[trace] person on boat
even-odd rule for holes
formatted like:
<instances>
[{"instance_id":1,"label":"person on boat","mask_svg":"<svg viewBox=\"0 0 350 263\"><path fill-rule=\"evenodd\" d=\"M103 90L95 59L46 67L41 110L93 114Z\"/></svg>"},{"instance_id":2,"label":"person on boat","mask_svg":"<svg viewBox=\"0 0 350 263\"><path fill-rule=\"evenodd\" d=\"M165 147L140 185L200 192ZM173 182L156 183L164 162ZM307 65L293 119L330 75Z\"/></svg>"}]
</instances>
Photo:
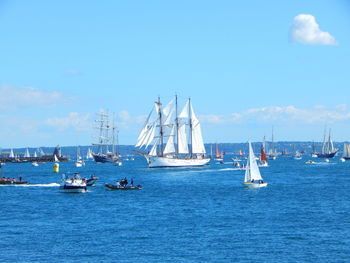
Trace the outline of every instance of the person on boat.
<instances>
[{"instance_id":1,"label":"person on boat","mask_svg":"<svg viewBox=\"0 0 350 263\"><path fill-rule=\"evenodd\" d=\"M254 179L253 180L252 178L251 183L254 183Z\"/></svg>"},{"instance_id":2,"label":"person on boat","mask_svg":"<svg viewBox=\"0 0 350 263\"><path fill-rule=\"evenodd\" d=\"M22 182L22 176L20 176L19 179L20 182Z\"/></svg>"},{"instance_id":3,"label":"person on boat","mask_svg":"<svg viewBox=\"0 0 350 263\"><path fill-rule=\"evenodd\" d=\"M130 184L132 188L134 185L133 178L131 178L131 181Z\"/></svg>"}]
</instances>

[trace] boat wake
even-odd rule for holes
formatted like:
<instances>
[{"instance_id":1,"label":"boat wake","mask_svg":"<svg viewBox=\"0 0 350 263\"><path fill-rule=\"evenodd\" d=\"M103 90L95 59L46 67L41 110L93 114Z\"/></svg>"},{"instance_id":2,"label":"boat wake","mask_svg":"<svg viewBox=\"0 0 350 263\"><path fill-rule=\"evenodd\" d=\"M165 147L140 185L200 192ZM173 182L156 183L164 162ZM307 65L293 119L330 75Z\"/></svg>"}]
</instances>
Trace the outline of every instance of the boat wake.
<instances>
[{"instance_id":1,"label":"boat wake","mask_svg":"<svg viewBox=\"0 0 350 263\"><path fill-rule=\"evenodd\" d=\"M32 184L20 185L16 185L14 186L21 187L57 187L61 185L57 183L50 183L48 184Z\"/></svg>"}]
</instances>

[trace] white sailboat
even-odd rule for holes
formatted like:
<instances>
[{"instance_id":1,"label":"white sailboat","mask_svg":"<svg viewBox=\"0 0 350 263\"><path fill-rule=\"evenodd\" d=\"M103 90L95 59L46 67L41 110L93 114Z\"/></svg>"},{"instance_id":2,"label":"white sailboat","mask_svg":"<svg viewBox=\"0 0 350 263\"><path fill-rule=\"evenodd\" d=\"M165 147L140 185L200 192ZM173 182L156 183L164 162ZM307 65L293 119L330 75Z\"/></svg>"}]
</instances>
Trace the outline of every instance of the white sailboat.
<instances>
[{"instance_id":1,"label":"white sailboat","mask_svg":"<svg viewBox=\"0 0 350 263\"><path fill-rule=\"evenodd\" d=\"M15 156L12 148L10 151L9 158L15 158Z\"/></svg>"},{"instance_id":2,"label":"white sailboat","mask_svg":"<svg viewBox=\"0 0 350 263\"><path fill-rule=\"evenodd\" d=\"M249 188L255 188L266 187L268 183L263 182L263 179L260 173L260 171L256 161L256 158L253 151L250 140L249 143L249 156L247 162L246 168L244 181L244 185Z\"/></svg>"},{"instance_id":3,"label":"white sailboat","mask_svg":"<svg viewBox=\"0 0 350 263\"><path fill-rule=\"evenodd\" d=\"M350 144L348 144L344 143L344 146L343 155L341 159L340 157L341 161L350 160Z\"/></svg>"},{"instance_id":4,"label":"white sailboat","mask_svg":"<svg viewBox=\"0 0 350 263\"><path fill-rule=\"evenodd\" d=\"M172 100L163 108L159 98L155 104L155 108L151 111L139 136L136 146L140 148L145 147L145 149L153 143L151 150L147 153L138 153L146 158L149 168L179 167L193 167L206 165L211 160L205 157L205 150L201 130L200 123L194 112L190 99L189 98L180 114L178 114L177 95L176 97ZM154 110L156 114L156 118L151 118ZM167 142L165 146L164 141L167 137Z\"/></svg>"},{"instance_id":5,"label":"white sailboat","mask_svg":"<svg viewBox=\"0 0 350 263\"><path fill-rule=\"evenodd\" d=\"M30 155L29 150L27 147L24 155L25 158L30 158Z\"/></svg>"},{"instance_id":6,"label":"white sailboat","mask_svg":"<svg viewBox=\"0 0 350 263\"><path fill-rule=\"evenodd\" d=\"M277 151L275 147L274 140L274 130L272 127L272 132L271 143L270 148L268 154L268 158L274 160L276 160L277 156Z\"/></svg>"},{"instance_id":7,"label":"white sailboat","mask_svg":"<svg viewBox=\"0 0 350 263\"><path fill-rule=\"evenodd\" d=\"M75 164L76 167L81 167L85 165L85 163L82 159L80 152L80 147L77 147L77 156Z\"/></svg>"},{"instance_id":8,"label":"white sailboat","mask_svg":"<svg viewBox=\"0 0 350 263\"><path fill-rule=\"evenodd\" d=\"M93 156L91 148L88 148L87 154L86 157L87 160L93 160Z\"/></svg>"}]
</instances>

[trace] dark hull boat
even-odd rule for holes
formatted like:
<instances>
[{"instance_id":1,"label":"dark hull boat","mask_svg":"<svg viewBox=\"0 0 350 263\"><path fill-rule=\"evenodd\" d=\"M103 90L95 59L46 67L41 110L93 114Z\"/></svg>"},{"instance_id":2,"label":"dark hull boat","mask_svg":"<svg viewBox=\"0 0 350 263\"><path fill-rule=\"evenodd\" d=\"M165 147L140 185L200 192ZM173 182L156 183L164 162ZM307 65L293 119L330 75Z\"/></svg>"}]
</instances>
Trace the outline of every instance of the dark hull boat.
<instances>
[{"instance_id":1,"label":"dark hull boat","mask_svg":"<svg viewBox=\"0 0 350 263\"><path fill-rule=\"evenodd\" d=\"M0 180L0 185L17 185L28 184L28 181L11 181L13 180L9 181L5 180Z\"/></svg>"},{"instance_id":2,"label":"dark hull boat","mask_svg":"<svg viewBox=\"0 0 350 263\"><path fill-rule=\"evenodd\" d=\"M94 161L98 163L114 163L118 162L118 157L115 155L96 154L93 154Z\"/></svg>"},{"instance_id":3,"label":"dark hull boat","mask_svg":"<svg viewBox=\"0 0 350 263\"><path fill-rule=\"evenodd\" d=\"M105 184L105 185L108 189L115 190L141 190L142 188L142 186L141 185L133 186L125 186L115 185L109 184Z\"/></svg>"},{"instance_id":4,"label":"dark hull boat","mask_svg":"<svg viewBox=\"0 0 350 263\"><path fill-rule=\"evenodd\" d=\"M324 154L320 153L317 154L317 157L320 158L333 158L336 154L337 152L338 151L327 154L325 152Z\"/></svg>"}]
</instances>

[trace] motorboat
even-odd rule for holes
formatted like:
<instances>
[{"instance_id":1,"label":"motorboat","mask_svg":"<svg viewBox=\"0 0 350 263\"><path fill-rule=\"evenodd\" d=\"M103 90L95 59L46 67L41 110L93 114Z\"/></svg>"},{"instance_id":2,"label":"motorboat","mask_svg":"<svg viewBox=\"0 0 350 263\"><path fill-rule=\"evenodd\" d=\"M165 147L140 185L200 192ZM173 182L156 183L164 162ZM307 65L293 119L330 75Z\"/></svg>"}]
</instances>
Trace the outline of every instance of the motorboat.
<instances>
[{"instance_id":1,"label":"motorboat","mask_svg":"<svg viewBox=\"0 0 350 263\"><path fill-rule=\"evenodd\" d=\"M68 178L64 173L62 176L62 180L61 184L60 189L66 191L64 192L78 193L82 193L87 191L87 183L85 178L81 178L79 173L73 173L75 174L71 177L73 178Z\"/></svg>"},{"instance_id":2,"label":"motorboat","mask_svg":"<svg viewBox=\"0 0 350 263\"><path fill-rule=\"evenodd\" d=\"M28 181L22 181L20 178L18 182L16 179L12 178L4 178L4 177L0 179L0 185L19 185L28 184Z\"/></svg>"}]
</instances>

